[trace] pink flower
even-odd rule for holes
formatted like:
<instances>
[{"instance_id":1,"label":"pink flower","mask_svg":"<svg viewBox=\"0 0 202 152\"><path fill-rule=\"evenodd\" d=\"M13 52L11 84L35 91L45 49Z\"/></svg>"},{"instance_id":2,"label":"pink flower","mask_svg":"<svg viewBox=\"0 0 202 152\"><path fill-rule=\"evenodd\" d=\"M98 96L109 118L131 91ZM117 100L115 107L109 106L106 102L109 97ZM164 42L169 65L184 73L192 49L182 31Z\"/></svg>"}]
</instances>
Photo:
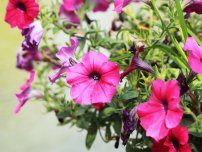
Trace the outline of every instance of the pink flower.
<instances>
[{"instance_id":1,"label":"pink flower","mask_svg":"<svg viewBox=\"0 0 202 152\"><path fill-rule=\"evenodd\" d=\"M15 109L15 113L18 113L22 107L29 99L34 98L41 98L42 96L43 95L36 90L32 90L30 86L31 86L32 82L34 81L35 73L33 70L31 71L30 72L30 77L25 84L20 87L21 91L20 93L16 94L17 99L19 100L19 104L17 105Z\"/></svg>"},{"instance_id":2,"label":"pink flower","mask_svg":"<svg viewBox=\"0 0 202 152\"><path fill-rule=\"evenodd\" d=\"M60 78L62 74L66 72L68 67L72 66L77 63L76 62L74 58L74 54L76 50L76 49L78 46L78 39L76 37L72 37L70 40L71 42L71 46L69 47L62 47L58 53L57 51L56 57L60 59L61 65L60 69L55 73L57 74L54 74L50 76L49 75L49 80L53 83L59 78Z\"/></svg>"},{"instance_id":3,"label":"pink flower","mask_svg":"<svg viewBox=\"0 0 202 152\"><path fill-rule=\"evenodd\" d=\"M60 7L59 15L62 17L64 17L67 22L70 22L76 24L80 24L80 20L76 13L75 12L76 9L80 9L81 6L83 2L83 0L63 0L63 2L61 6Z\"/></svg>"},{"instance_id":4,"label":"pink flower","mask_svg":"<svg viewBox=\"0 0 202 152\"><path fill-rule=\"evenodd\" d=\"M118 84L120 80L119 67L118 65L112 62L108 61L107 57L104 54L100 53L92 52L88 52L83 57L81 62L73 66L68 68L67 73L67 81L71 86L70 94L74 101L79 104L86 104L103 103L107 103L111 102L112 98L116 91L116 87Z\"/></svg>"},{"instance_id":5,"label":"pink flower","mask_svg":"<svg viewBox=\"0 0 202 152\"><path fill-rule=\"evenodd\" d=\"M183 115L183 111L180 107L179 105L180 99L180 89L176 80L170 80L167 82L165 82L161 80L154 80L152 83L152 93L150 97L149 101L146 102L141 104L137 107L137 113L140 119L142 127L146 130L146 135L151 137L157 141L161 140L162 139L166 136L168 135L169 130L179 125Z\"/></svg>"},{"instance_id":6,"label":"pink flower","mask_svg":"<svg viewBox=\"0 0 202 152\"><path fill-rule=\"evenodd\" d=\"M191 52L190 53L188 57L188 62L193 72L194 71L196 73L202 74L202 47L198 45L196 41L195 41L193 37L188 37L184 46L184 50L187 51Z\"/></svg>"},{"instance_id":7,"label":"pink flower","mask_svg":"<svg viewBox=\"0 0 202 152\"><path fill-rule=\"evenodd\" d=\"M95 12L102 11L103 12L107 10L110 4L109 0L91 0L92 4L93 2L95 6L94 5L93 11Z\"/></svg>"},{"instance_id":8,"label":"pink flower","mask_svg":"<svg viewBox=\"0 0 202 152\"><path fill-rule=\"evenodd\" d=\"M115 6L114 11L115 11L119 13L121 13L123 8L133 1L134 0L114 0L114 8Z\"/></svg>"},{"instance_id":9,"label":"pink flower","mask_svg":"<svg viewBox=\"0 0 202 152\"><path fill-rule=\"evenodd\" d=\"M191 149L188 143L189 136L188 133L188 129L182 126L178 126L175 128L171 129L167 137L164 139L158 142L156 142L154 141L152 148L152 152L191 152Z\"/></svg>"},{"instance_id":10,"label":"pink flower","mask_svg":"<svg viewBox=\"0 0 202 152\"><path fill-rule=\"evenodd\" d=\"M5 21L10 24L12 28L17 26L20 30L21 29L26 26L27 26L34 21L34 17L35 19L38 15L39 11L39 6L35 0L9 0L6 11Z\"/></svg>"}]
</instances>

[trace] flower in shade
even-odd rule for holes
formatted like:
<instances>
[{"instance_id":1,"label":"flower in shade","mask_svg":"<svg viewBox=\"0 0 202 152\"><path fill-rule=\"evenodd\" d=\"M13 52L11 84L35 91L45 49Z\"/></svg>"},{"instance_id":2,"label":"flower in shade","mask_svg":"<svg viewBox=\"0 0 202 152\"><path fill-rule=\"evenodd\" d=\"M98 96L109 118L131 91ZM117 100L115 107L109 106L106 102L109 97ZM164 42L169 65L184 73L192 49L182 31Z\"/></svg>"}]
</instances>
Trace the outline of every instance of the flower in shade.
<instances>
[{"instance_id":1,"label":"flower in shade","mask_svg":"<svg viewBox=\"0 0 202 152\"><path fill-rule=\"evenodd\" d=\"M136 113L136 107L131 110L129 110L127 109L123 110L122 115L122 123L121 138L123 142L123 145L126 145L129 139L130 135L136 128L138 120L138 117Z\"/></svg>"},{"instance_id":2,"label":"flower in shade","mask_svg":"<svg viewBox=\"0 0 202 152\"><path fill-rule=\"evenodd\" d=\"M29 71L31 71L33 68L33 62L36 61L41 61L42 57L40 52L39 51L33 52L25 52L21 50L19 52L18 50L17 56L17 60L16 67L19 69L23 69Z\"/></svg>"},{"instance_id":3,"label":"flower in shade","mask_svg":"<svg viewBox=\"0 0 202 152\"><path fill-rule=\"evenodd\" d=\"M23 27L27 26L34 21L34 17L35 19L38 15L39 11L39 6L36 1L37 0L9 0L8 3L6 11L5 20L5 21L11 25L11 27L16 27L16 26L20 29L25 28Z\"/></svg>"},{"instance_id":4,"label":"flower in shade","mask_svg":"<svg viewBox=\"0 0 202 152\"><path fill-rule=\"evenodd\" d=\"M128 75L136 69L142 70L150 73L153 73L153 69L145 62L140 59L139 58L138 56L140 55L138 54L144 50L144 46L142 46L137 49L136 48L134 44L133 42L133 44L130 49L130 50L133 54L134 55L130 64L128 68L124 70L121 74L121 79L122 79L126 76Z\"/></svg>"},{"instance_id":5,"label":"flower in shade","mask_svg":"<svg viewBox=\"0 0 202 152\"><path fill-rule=\"evenodd\" d=\"M60 7L59 15L62 17L64 17L67 22L70 22L76 24L80 24L80 20L76 13L75 14L75 10L80 9L81 6L83 2L83 0L70 0L72 1L67 0L63 0L63 2Z\"/></svg>"},{"instance_id":6,"label":"flower in shade","mask_svg":"<svg viewBox=\"0 0 202 152\"><path fill-rule=\"evenodd\" d=\"M195 41L193 37L188 37L184 46L184 50L187 51L191 52L190 53L188 57L188 62L193 72L197 73L202 74L202 47L198 45L196 41Z\"/></svg>"},{"instance_id":7,"label":"flower in shade","mask_svg":"<svg viewBox=\"0 0 202 152\"><path fill-rule=\"evenodd\" d=\"M183 11L187 13L187 17L188 16L192 13L194 12L198 14L202 14L202 8L201 10L202 6L202 0L191 0L187 6L185 7Z\"/></svg>"},{"instance_id":8,"label":"flower in shade","mask_svg":"<svg viewBox=\"0 0 202 152\"><path fill-rule=\"evenodd\" d=\"M146 135L151 137L157 141L161 140L162 139L166 136L168 135L170 129L174 128L179 125L183 115L183 111L179 105L180 99L180 89L176 80L170 80L167 82L165 82L161 80L154 80L152 83L152 93L149 100L145 103L141 103L137 108L137 113L140 119L140 123L142 127L146 130Z\"/></svg>"},{"instance_id":9,"label":"flower in shade","mask_svg":"<svg viewBox=\"0 0 202 152\"><path fill-rule=\"evenodd\" d=\"M99 110L97 111L102 111L102 109L107 105L104 103L94 103L93 105L95 109Z\"/></svg>"},{"instance_id":10,"label":"flower in shade","mask_svg":"<svg viewBox=\"0 0 202 152\"><path fill-rule=\"evenodd\" d=\"M181 126L177 126L176 128L171 129L167 137L158 142L154 141L152 148L152 152L191 152L191 149L188 143L189 136L188 133L188 129L185 127Z\"/></svg>"},{"instance_id":11,"label":"flower in shade","mask_svg":"<svg viewBox=\"0 0 202 152\"><path fill-rule=\"evenodd\" d=\"M22 49L25 51L38 51L38 47L43 35L43 29L41 23L41 21L36 21L34 22L28 26L22 29L22 34L25 38L22 44Z\"/></svg>"},{"instance_id":12,"label":"flower in shade","mask_svg":"<svg viewBox=\"0 0 202 152\"><path fill-rule=\"evenodd\" d=\"M75 37L73 37L70 39L71 45L70 47L63 47L57 52L56 57L60 60L61 64L61 66L58 71L54 74L49 76L49 80L53 83L59 78L60 78L62 74L66 72L68 67L72 66L77 63L74 58L74 54L76 50L76 49L78 46L78 39Z\"/></svg>"},{"instance_id":13,"label":"flower in shade","mask_svg":"<svg viewBox=\"0 0 202 152\"><path fill-rule=\"evenodd\" d=\"M94 5L93 11L95 12L102 11L106 11L108 8L110 4L109 0L91 0L91 2L95 4Z\"/></svg>"},{"instance_id":14,"label":"flower in shade","mask_svg":"<svg viewBox=\"0 0 202 152\"><path fill-rule=\"evenodd\" d=\"M25 84L20 87L21 91L20 93L16 94L17 99L19 100L19 104L17 105L15 109L15 113L18 113L27 101L32 98L41 98L43 97L41 93L36 90L33 90L31 87L32 82L34 81L35 73L33 70L31 71L30 72L30 77Z\"/></svg>"},{"instance_id":15,"label":"flower in shade","mask_svg":"<svg viewBox=\"0 0 202 152\"><path fill-rule=\"evenodd\" d=\"M111 102L112 98L116 91L116 87L119 83L120 79L119 68L119 66L113 62L108 61L107 57L104 54L95 52L88 52L83 57L81 62L73 66L68 68L67 73L67 78L66 76L67 81L71 86L70 94L74 101L75 102L79 104L83 104L88 105L86 104L103 103L107 103Z\"/></svg>"}]
</instances>

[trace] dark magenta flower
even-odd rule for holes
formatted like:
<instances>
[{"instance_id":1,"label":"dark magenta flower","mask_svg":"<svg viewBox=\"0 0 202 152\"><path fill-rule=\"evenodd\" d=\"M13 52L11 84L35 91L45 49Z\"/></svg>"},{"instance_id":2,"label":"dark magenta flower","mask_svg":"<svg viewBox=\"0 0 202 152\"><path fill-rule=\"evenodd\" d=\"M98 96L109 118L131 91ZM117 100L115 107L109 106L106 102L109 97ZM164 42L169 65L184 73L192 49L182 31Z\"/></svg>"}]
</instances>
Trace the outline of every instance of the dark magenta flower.
<instances>
[{"instance_id":1,"label":"dark magenta flower","mask_svg":"<svg viewBox=\"0 0 202 152\"><path fill-rule=\"evenodd\" d=\"M35 71L31 70L33 71L30 71L30 77L25 84L20 87L21 92L17 94L16 95L17 99L19 100L19 104L17 105L15 109L15 113L18 113L24 105L29 99L36 98L41 98L43 97L41 93L36 90L33 90L31 87L31 85L34 80L35 75Z\"/></svg>"},{"instance_id":2,"label":"dark magenta flower","mask_svg":"<svg viewBox=\"0 0 202 152\"><path fill-rule=\"evenodd\" d=\"M191 152L191 149L188 143L189 136L187 128L182 126L178 126L175 128L171 129L167 137L158 142L154 141L152 148L152 152Z\"/></svg>"},{"instance_id":3,"label":"dark magenta flower","mask_svg":"<svg viewBox=\"0 0 202 152\"><path fill-rule=\"evenodd\" d=\"M153 71L152 67L145 62L140 59L139 58L139 53L143 51L144 50L144 46L139 47L137 50L134 44L133 44L130 49L130 50L133 54L134 55L130 64L127 69L124 70L121 74L121 79L122 79L126 76L128 75L136 69L142 70L150 73L153 73Z\"/></svg>"},{"instance_id":4,"label":"dark magenta flower","mask_svg":"<svg viewBox=\"0 0 202 152\"><path fill-rule=\"evenodd\" d=\"M127 109L123 110L122 115L122 123L121 138L123 142L123 145L126 145L128 141L130 136L132 133L136 128L138 121L138 117L136 113L136 108L131 109L133 110L129 110Z\"/></svg>"},{"instance_id":5,"label":"dark magenta flower","mask_svg":"<svg viewBox=\"0 0 202 152\"><path fill-rule=\"evenodd\" d=\"M22 33L22 34L25 38L22 44L22 49L25 51L38 51L38 47L43 35L43 29L41 25L41 22L40 21L36 21L34 22L27 27L23 28Z\"/></svg>"},{"instance_id":6,"label":"dark magenta flower","mask_svg":"<svg viewBox=\"0 0 202 152\"><path fill-rule=\"evenodd\" d=\"M91 0L91 3L95 4L94 5L93 11L95 12L102 11L103 12L107 10L110 4L109 0Z\"/></svg>"},{"instance_id":7,"label":"dark magenta flower","mask_svg":"<svg viewBox=\"0 0 202 152\"><path fill-rule=\"evenodd\" d=\"M49 80L53 83L59 78L60 78L62 74L66 72L68 67L72 66L77 63L74 58L74 54L76 50L76 49L78 46L78 39L76 37L72 37L70 40L71 42L71 46L69 47L63 47L57 52L56 56L59 60L60 58L61 66L58 71L54 74L49 76Z\"/></svg>"},{"instance_id":8,"label":"dark magenta flower","mask_svg":"<svg viewBox=\"0 0 202 152\"><path fill-rule=\"evenodd\" d=\"M201 10L202 6L202 0L191 0L189 4L185 7L183 11L187 13L188 17L190 15L188 14L194 13L194 12L198 14L202 14L202 8Z\"/></svg>"},{"instance_id":9,"label":"dark magenta flower","mask_svg":"<svg viewBox=\"0 0 202 152\"><path fill-rule=\"evenodd\" d=\"M174 80L170 80L167 82L165 82L161 80L154 80L152 83L152 93L148 101L140 104L137 108L137 113L140 119L141 125L146 131L146 135L151 137L157 141L158 141L164 138L168 135L170 129L174 128L179 125L183 115L183 111L179 104L180 102L180 89L178 85L178 81Z\"/></svg>"},{"instance_id":10,"label":"dark magenta flower","mask_svg":"<svg viewBox=\"0 0 202 152\"><path fill-rule=\"evenodd\" d=\"M6 10L5 21L10 24L12 28L17 26L20 29L25 28L23 27L27 26L34 21L34 17L35 19L38 15L39 11L39 6L36 0L9 0L8 3Z\"/></svg>"},{"instance_id":11,"label":"dark magenta flower","mask_svg":"<svg viewBox=\"0 0 202 152\"><path fill-rule=\"evenodd\" d=\"M107 105L104 103L94 103L93 105L95 109L99 110L97 111L102 111L102 109Z\"/></svg>"}]
</instances>

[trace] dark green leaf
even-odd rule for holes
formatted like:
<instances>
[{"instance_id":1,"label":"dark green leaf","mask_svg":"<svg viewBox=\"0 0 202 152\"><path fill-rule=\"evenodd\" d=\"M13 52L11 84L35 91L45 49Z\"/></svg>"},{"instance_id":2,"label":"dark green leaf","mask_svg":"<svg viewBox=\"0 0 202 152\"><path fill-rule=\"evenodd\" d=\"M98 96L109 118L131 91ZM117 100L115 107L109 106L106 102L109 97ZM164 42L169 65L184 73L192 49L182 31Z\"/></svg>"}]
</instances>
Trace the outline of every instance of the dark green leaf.
<instances>
[{"instance_id":1,"label":"dark green leaf","mask_svg":"<svg viewBox=\"0 0 202 152\"><path fill-rule=\"evenodd\" d=\"M88 128L88 132L86 138L86 145L87 149L90 149L92 145L95 140L97 132L97 128L96 124L92 124L91 127Z\"/></svg>"},{"instance_id":2,"label":"dark green leaf","mask_svg":"<svg viewBox=\"0 0 202 152\"><path fill-rule=\"evenodd\" d=\"M202 137L202 114L201 114L197 116L197 121L192 124L189 128L189 133L193 135L194 136L198 137Z\"/></svg>"}]
</instances>

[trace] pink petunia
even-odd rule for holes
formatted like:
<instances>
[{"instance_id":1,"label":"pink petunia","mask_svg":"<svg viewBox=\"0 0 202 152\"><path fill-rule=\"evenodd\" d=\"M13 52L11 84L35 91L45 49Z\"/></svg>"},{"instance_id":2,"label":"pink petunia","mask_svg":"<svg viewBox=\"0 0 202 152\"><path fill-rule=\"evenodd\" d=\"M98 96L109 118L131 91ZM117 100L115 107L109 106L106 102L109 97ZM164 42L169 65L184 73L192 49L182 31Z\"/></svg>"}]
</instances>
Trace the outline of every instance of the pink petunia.
<instances>
[{"instance_id":1,"label":"pink petunia","mask_svg":"<svg viewBox=\"0 0 202 152\"><path fill-rule=\"evenodd\" d=\"M74 54L76 50L76 49L78 46L78 39L75 37L73 37L70 39L71 45L70 47L63 47L57 52L56 56L59 60L60 58L61 65L60 69L54 74L49 76L49 80L53 83L59 78L60 78L62 74L66 72L68 67L72 66L77 63L76 62L74 58Z\"/></svg>"},{"instance_id":2,"label":"pink petunia","mask_svg":"<svg viewBox=\"0 0 202 152\"><path fill-rule=\"evenodd\" d=\"M146 130L146 135L151 137L157 141L161 140L162 139L166 136L168 135L169 130L179 125L183 115L183 110L181 109L179 105L180 99L180 89L176 80L170 80L167 82L165 82L161 80L154 80L152 83L152 93L149 100L146 102L139 105L138 105L137 109L137 113L139 117L141 122L141 126Z\"/></svg>"},{"instance_id":3,"label":"pink petunia","mask_svg":"<svg viewBox=\"0 0 202 152\"><path fill-rule=\"evenodd\" d=\"M83 4L83 0L63 0L63 2L60 7L59 15L62 17L64 17L67 22L70 22L76 24L80 24L80 20L76 13L75 14L75 10L80 9L81 5Z\"/></svg>"},{"instance_id":4,"label":"pink petunia","mask_svg":"<svg viewBox=\"0 0 202 152\"><path fill-rule=\"evenodd\" d=\"M115 0L114 3L114 11L119 12L117 13L121 13L123 8L133 1L134 0Z\"/></svg>"},{"instance_id":5,"label":"pink petunia","mask_svg":"<svg viewBox=\"0 0 202 152\"><path fill-rule=\"evenodd\" d=\"M187 51L191 52L190 53L188 57L188 62L193 72L194 71L196 73L202 74L202 47L198 45L196 41L195 41L193 37L188 37L184 46L184 50Z\"/></svg>"},{"instance_id":6,"label":"pink petunia","mask_svg":"<svg viewBox=\"0 0 202 152\"><path fill-rule=\"evenodd\" d=\"M10 24L12 28L17 26L20 29L25 28L23 27L27 26L32 23L37 16L38 16L39 10L39 6L36 0L9 0L6 11L5 20L6 22Z\"/></svg>"},{"instance_id":7,"label":"pink petunia","mask_svg":"<svg viewBox=\"0 0 202 152\"><path fill-rule=\"evenodd\" d=\"M168 135L165 139L160 140L162 141L156 142L154 141L152 148L152 152L191 152L191 149L188 143L189 136L188 133L188 129L185 127L181 126L177 126L176 128L171 129Z\"/></svg>"},{"instance_id":8,"label":"pink petunia","mask_svg":"<svg viewBox=\"0 0 202 152\"><path fill-rule=\"evenodd\" d=\"M81 62L73 66L68 68L67 73L67 81L71 86L70 94L74 101L75 102L79 104L83 104L88 105L86 104L103 103L107 103L111 102L112 98L116 91L116 87L119 83L120 79L119 68L119 66L113 62L108 61L107 57L104 54L100 53L92 52L88 52L83 57Z\"/></svg>"},{"instance_id":9,"label":"pink petunia","mask_svg":"<svg viewBox=\"0 0 202 152\"><path fill-rule=\"evenodd\" d=\"M17 105L15 109L15 113L18 113L27 101L32 98L41 98L42 96L42 94L36 90L33 90L31 87L31 85L34 80L35 75L35 71L31 70L33 71L30 71L30 77L25 84L20 87L21 91L20 93L16 94L17 99L19 100L19 104Z\"/></svg>"}]
</instances>

